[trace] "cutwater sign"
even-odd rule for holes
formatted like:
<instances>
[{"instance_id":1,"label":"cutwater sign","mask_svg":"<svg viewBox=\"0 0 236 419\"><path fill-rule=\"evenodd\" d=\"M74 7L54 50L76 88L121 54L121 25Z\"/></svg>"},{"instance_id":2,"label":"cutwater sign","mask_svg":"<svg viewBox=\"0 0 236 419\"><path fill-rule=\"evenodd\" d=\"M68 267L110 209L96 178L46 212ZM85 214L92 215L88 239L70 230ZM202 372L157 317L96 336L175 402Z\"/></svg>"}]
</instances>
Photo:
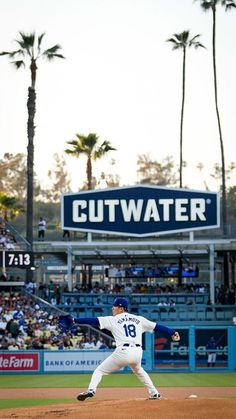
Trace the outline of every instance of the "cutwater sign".
<instances>
[{"instance_id":1,"label":"cutwater sign","mask_svg":"<svg viewBox=\"0 0 236 419\"><path fill-rule=\"evenodd\" d=\"M100 190L85 191L77 193L64 194L62 197L61 212L62 218L62 228L65 229L92 232L107 233L140 237L171 233L174 232L189 231L219 227L219 197L217 193L168 188L142 185L131 187L115 188Z\"/></svg>"}]
</instances>

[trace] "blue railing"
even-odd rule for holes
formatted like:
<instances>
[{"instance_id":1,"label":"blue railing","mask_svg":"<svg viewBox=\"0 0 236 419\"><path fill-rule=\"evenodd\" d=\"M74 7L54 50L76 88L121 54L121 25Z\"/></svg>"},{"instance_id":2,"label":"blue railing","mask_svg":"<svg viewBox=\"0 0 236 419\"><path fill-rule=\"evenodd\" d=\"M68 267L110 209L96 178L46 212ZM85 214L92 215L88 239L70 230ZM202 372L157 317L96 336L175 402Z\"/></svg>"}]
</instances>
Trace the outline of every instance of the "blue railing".
<instances>
[{"instance_id":1,"label":"blue railing","mask_svg":"<svg viewBox=\"0 0 236 419\"><path fill-rule=\"evenodd\" d=\"M183 322L187 323L192 322L196 323L207 322L223 322L226 324L233 324L233 318L236 317L236 306L228 305L215 305L209 306L202 304L190 306L184 305L175 305L174 308L167 307L161 308L156 305L151 304L143 304L141 305L132 305L130 308L130 312L137 315L141 315L153 321L170 322ZM111 306L101 304L96 306L92 306L84 303L80 304L70 304L72 305L59 304L57 307L69 313L74 316L93 317L106 316L111 315Z\"/></svg>"},{"instance_id":2,"label":"blue railing","mask_svg":"<svg viewBox=\"0 0 236 419\"><path fill-rule=\"evenodd\" d=\"M162 302L168 304L172 302L176 304L186 304L191 301L195 304L207 304L209 297L209 293L167 293L157 294L123 293L119 293L119 296L128 298L130 304L133 305L143 304L154 305L158 304ZM64 305L68 300L74 303L80 303L88 305L107 304L112 305L114 298L118 295L114 294L98 294L100 293L89 294L73 292L74 293L62 293L61 301Z\"/></svg>"}]
</instances>

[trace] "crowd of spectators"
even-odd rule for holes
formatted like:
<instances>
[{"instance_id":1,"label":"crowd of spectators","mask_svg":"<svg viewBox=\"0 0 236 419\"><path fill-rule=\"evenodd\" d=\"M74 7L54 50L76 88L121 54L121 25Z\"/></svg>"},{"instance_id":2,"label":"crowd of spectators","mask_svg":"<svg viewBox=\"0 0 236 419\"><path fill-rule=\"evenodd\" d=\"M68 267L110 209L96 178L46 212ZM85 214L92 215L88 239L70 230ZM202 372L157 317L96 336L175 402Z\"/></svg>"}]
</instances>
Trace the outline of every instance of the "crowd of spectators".
<instances>
[{"instance_id":1,"label":"crowd of spectators","mask_svg":"<svg viewBox=\"0 0 236 419\"><path fill-rule=\"evenodd\" d=\"M16 240L14 236L7 228L3 220L0 223L0 247L3 249L9 250L17 248L16 247Z\"/></svg>"},{"instance_id":2,"label":"crowd of spectators","mask_svg":"<svg viewBox=\"0 0 236 419\"><path fill-rule=\"evenodd\" d=\"M47 301L51 304L55 306L62 304L69 305L73 305L73 303L78 303L81 301L75 294L96 295L98 298L94 300L94 304L99 305L99 296L106 295L115 295L119 294L123 295L132 296L132 302L134 303L133 294L151 294L160 295L183 294L190 297L186 300L188 305L194 304L194 300L191 298L191 294L209 294L209 285L201 283L197 284L183 284L182 286L178 286L169 284L136 284L128 283L124 285L122 284L107 284L103 286L96 282L90 287L86 285L74 285L71 293L69 293L67 285L61 285L52 281L47 284L40 283L36 291L36 284L32 281L26 284L26 288L28 292L34 293L36 292L39 297ZM215 304L224 305L231 305L235 304L235 289L229 288L223 285L215 288ZM63 298L64 294L66 294L67 298ZM210 305L210 299L208 303Z\"/></svg>"},{"instance_id":3,"label":"crowd of spectators","mask_svg":"<svg viewBox=\"0 0 236 419\"><path fill-rule=\"evenodd\" d=\"M26 284L27 295L19 293L2 293L0 296L0 350L16 350L37 349L58 350L69 349L73 350L80 349L104 349L107 347L103 339L99 334L90 335L77 325L73 326L71 331L64 331L59 328L58 323L58 314L56 307L60 303L62 293L67 290L52 282L46 285L40 284L37 291L43 299L50 302L51 306L56 306L54 310L47 307L39 301L33 297L36 290L35 282L31 281ZM66 305L73 304L73 294L77 293L97 294L96 304L99 305L99 297L104 293L116 294L123 293L131 294L136 293L157 293L159 294L166 293L170 294L175 291L168 285L151 287L147 285L133 285L129 284L126 286L116 284L112 287L109 286L101 287L96 282L91 290L84 287L74 287L71 297L66 303ZM235 304L235 291L228 288L223 285L216 288L216 304L222 305L229 304ZM208 291L208 288L202 284L199 284L196 292L196 287L188 286L185 290L189 296L188 305L193 304L191 298L191 293L195 292L202 293ZM160 299L158 306L165 309L167 304L164 300ZM170 300L168 307L175 311L175 304L174 300ZM210 299L207 306L211 305Z\"/></svg>"},{"instance_id":4,"label":"crowd of spectators","mask_svg":"<svg viewBox=\"0 0 236 419\"><path fill-rule=\"evenodd\" d=\"M216 304L225 305L233 305L236 303L235 298L235 289L226 287L225 285L221 285L220 287L216 287L215 290L215 298Z\"/></svg>"},{"instance_id":5,"label":"crowd of spectators","mask_svg":"<svg viewBox=\"0 0 236 419\"><path fill-rule=\"evenodd\" d=\"M103 286L98 283L100 282L96 282L90 287L87 285L75 285L72 290L72 293L98 294L134 294L132 293L141 294L163 294L182 293L186 294L197 293L209 293L209 286L202 283L196 284L182 284L181 286L174 284L158 284L160 283L153 284L143 283L139 284L135 283L131 283L121 284L117 283L113 284L111 283ZM66 284L62 289L62 293L69 292Z\"/></svg>"},{"instance_id":6,"label":"crowd of spectators","mask_svg":"<svg viewBox=\"0 0 236 419\"><path fill-rule=\"evenodd\" d=\"M48 350L59 350L68 349L72 350L81 349L103 349L107 348L102 336L95 337L95 334L91 336L77 325L73 326L71 331L64 331L59 328L58 323L58 314L54 314L46 309L36 301L28 296L18 293L2 295L0 297L0 350L39 350L43 349Z\"/></svg>"}]
</instances>

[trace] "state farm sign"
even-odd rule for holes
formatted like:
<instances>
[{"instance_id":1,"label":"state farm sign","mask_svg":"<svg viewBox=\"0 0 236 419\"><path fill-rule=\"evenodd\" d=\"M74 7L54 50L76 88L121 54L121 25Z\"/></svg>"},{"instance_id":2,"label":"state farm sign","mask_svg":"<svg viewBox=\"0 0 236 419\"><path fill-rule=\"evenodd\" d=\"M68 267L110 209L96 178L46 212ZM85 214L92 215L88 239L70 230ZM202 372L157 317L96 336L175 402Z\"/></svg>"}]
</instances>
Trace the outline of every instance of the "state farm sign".
<instances>
[{"instance_id":1,"label":"state farm sign","mask_svg":"<svg viewBox=\"0 0 236 419\"><path fill-rule=\"evenodd\" d=\"M89 232L96 232L143 237L158 234L165 234L174 232L200 230L219 227L219 198L218 193L202 191L193 191L185 189L179 189L159 187L147 185L140 185L132 187L115 188L93 191L85 191L74 194L66 194L62 195L61 216L63 229L74 230Z\"/></svg>"},{"instance_id":2,"label":"state farm sign","mask_svg":"<svg viewBox=\"0 0 236 419\"><path fill-rule=\"evenodd\" d=\"M11 352L6 353L2 352L1 354L0 352L0 372L3 371L36 371L34 372L39 371L39 354L30 352L24 353L9 353Z\"/></svg>"}]
</instances>

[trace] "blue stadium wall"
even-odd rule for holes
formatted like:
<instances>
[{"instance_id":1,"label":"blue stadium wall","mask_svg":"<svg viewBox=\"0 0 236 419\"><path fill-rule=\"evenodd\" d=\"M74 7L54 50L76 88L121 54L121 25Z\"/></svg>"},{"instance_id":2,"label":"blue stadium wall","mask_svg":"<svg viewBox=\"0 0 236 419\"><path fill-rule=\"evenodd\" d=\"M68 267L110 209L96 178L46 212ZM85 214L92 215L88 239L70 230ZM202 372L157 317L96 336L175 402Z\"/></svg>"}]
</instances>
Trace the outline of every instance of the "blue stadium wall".
<instances>
[{"instance_id":1,"label":"blue stadium wall","mask_svg":"<svg viewBox=\"0 0 236 419\"><path fill-rule=\"evenodd\" d=\"M177 328L181 335L181 342L173 342L165 335L157 335L146 333L143 340L144 351L142 364L145 369L150 372L200 372L213 371L232 372L236 371L236 326L182 326ZM82 373L91 373L114 350L59 350L55 351L47 350L36 351L30 350L25 351L0 351L0 374L21 374ZM207 362L208 351L205 346L212 335L217 342L216 361L214 367L208 367ZM127 372L130 368L125 368L120 372Z\"/></svg>"}]
</instances>

